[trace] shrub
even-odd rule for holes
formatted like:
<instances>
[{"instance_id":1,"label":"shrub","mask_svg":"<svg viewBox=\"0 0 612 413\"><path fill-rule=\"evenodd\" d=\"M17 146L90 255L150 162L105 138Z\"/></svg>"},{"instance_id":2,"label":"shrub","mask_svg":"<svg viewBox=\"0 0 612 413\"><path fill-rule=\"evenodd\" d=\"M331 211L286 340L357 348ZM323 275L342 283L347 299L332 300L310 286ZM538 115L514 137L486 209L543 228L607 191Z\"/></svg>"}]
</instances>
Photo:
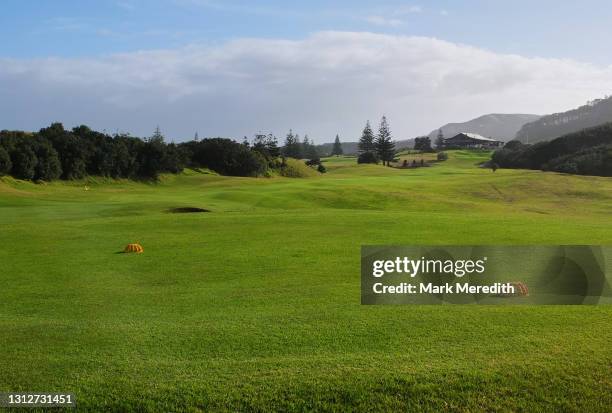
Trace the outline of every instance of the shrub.
<instances>
[{"instance_id":1,"label":"shrub","mask_svg":"<svg viewBox=\"0 0 612 413\"><path fill-rule=\"evenodd\" d=\"M444 161L448 160L448 154L445 152L439 152L437 155L437 160L440 161Z\"/></svg>"},{"instance_id":2,"label":"shrub","mask_svg":"<svg viewBox=\"0 0 612 413\"><path fill-rule=\"evenodd\" d=\"M320 165L321 163L320 159L316 158L315 159L311 159L306 161L306 165L311 166Z\"/></svg>"},{"instance_id":3,"label":"shrub","mask_svg":"<svg viewBox=\"0 0 612 413\"><path fill-rule=\"evenodd\" d=\"M517 140L511 140L504 145L504 149L513 150L517 150L523 147L524 145L523 143Z\"/></svg>"},{"instance_id":4,"label":"shrub","mask_svg":"<svg viewBox=\"0 0 612 413\"><path fill-rule=\"evenodd\" d=\"M327 171L325 167L322 163L319 163L317 170L320 173L326 173Z\"/></svg>"},{"instance_id":5,"label":"shrub","mask_svg":"<svg viewBox=\"0 0 612 413\"><path fill-rule=\"evenodd\" d=\"M379 161L378 157L375 153L371 152L364 152L359 155L358 160L357 159L358 164L377 164Z\"/></svg>"}]
</instances>

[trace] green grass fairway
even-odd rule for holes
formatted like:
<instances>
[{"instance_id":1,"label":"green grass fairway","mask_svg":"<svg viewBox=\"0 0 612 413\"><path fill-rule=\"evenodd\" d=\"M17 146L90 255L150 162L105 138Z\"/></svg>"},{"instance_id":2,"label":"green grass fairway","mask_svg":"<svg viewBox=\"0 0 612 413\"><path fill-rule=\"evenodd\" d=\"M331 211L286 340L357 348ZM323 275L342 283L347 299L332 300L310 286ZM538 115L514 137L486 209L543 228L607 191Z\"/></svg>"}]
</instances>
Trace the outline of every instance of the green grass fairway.
<instances>
[{"instance_id":1,"label":"green grass fairway","mask_svg":"<svg viewBox=\"0 0 612 413\"><path fill-rule=\"evenodd\" d=\"M164 176L158 185L97 179L39 185L3 178L0 183L0 391L54 391L75 393L81 410L129 411L294 410L497 411L609 411L612 404L612 306L566 306L533 307L487 306L360 306L360 245L374 244L612 244L612 179L517 170L488 171L474 166L489 155L451 151L449 160L432 167L403 170L371 165L357 166L355 158L342 157L324 160L329 173L311 178L233 178L189 171L179 176ZM175 215L165 211L175 207L201 207L213 212ZM118 254L128 242L141 242L145 254Z\"/></svg>"}]
</instances>

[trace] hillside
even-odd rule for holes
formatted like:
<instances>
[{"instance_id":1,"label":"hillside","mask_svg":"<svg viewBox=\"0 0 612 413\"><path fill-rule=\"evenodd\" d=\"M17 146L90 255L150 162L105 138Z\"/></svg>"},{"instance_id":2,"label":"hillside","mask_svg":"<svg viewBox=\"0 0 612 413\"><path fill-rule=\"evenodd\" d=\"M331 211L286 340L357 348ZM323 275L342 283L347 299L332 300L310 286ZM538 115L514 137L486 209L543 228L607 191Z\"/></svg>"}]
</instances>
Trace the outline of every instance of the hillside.
<instances>
[{"instance_id":1,"label":"hillside","mask_svg":"<svg viewBox=\"0 0 612 413\"><path fill-rule=\"evenodd\" d=\"M539 118L539 115L525 114L488 114L466 122L460 123L450 123L434 130L428 135L433 142L436 138L441 128L446 139L452 137L462 132L470 132L504 141L508 141L513 139L522 126Z\"/></svg>"},{"instance_id":2,"label":"hillside","mask_svg":"<svg viewBox=\"0 0 612 413\"><path fill-rule=\"evenodd\" d=\"M612 122L612 97L607 97L589 102L585 105L575 109L560 113L557 113L545 116L535 121L526 124L516 133L516 139L524 143L533 143L550 140L564 135L609 122Z\"/></svg>"},{"instance_id":3,"label":"hillside","mask_svg":"<svg viewBox=\"0 0 612 413\"><path fill-rule=\"evenodd\" d=\"M538 169L566 173L586 175L612 176L612 122L599 126L586 129L557 138L550 141L544 141L531 145L527 145L516 142L493 154L493 160L502 167L515 168Z\"/></svg>"}]
</instances>

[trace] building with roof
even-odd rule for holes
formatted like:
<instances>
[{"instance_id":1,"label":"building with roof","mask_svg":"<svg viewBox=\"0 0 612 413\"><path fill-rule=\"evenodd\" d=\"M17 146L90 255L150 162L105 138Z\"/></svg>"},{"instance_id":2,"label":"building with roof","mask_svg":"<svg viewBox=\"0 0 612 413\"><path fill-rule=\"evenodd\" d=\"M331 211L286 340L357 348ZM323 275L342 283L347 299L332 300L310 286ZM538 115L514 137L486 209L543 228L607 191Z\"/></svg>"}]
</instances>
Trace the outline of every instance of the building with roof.
<instances>
[{"instance_id":1,"label":"building with roof","mask_svg":"<svg viewBox=\"0 0 612 413\"><path fill-rule=\"evenodd\" d=\"M445 139L444 142L445 147L451 149L495 149L503 146L503 142L491 138L487 138L477 134L464 132L450 138Z\"/></svg>"}]
</instances>

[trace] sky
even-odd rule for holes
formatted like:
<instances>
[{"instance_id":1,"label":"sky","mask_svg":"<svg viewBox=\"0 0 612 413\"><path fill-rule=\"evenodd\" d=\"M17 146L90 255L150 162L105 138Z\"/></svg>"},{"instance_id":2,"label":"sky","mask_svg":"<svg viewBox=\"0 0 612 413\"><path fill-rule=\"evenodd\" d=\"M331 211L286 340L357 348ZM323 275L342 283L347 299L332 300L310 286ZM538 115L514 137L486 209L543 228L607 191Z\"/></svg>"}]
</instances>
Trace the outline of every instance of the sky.
<instances>
[{"instance_id":1,"label":"sky","mask_svg":"<svg viewBox=\"0 0 612 413\"><path fill-rule=\"evenodd\" d=\"M307 2L210 0L3 0L0 10L0 129L37 130L57 120L69 128L84 123L95 129L148 137L158 125L170 141L190 140L197 130L199 136L250 137L261 131L282 137L290 129L319 143L332 141L337 133L344 141L356 140L367 119L376 125L383 114L388 117L394 137L399 140L426 134L448 122L465 121L487 113L523 113L546 114L573 108L611 93L612 87L612 10L608 1L449 1L331 1L311 0Z\"/></svg>"}]
</instances>

